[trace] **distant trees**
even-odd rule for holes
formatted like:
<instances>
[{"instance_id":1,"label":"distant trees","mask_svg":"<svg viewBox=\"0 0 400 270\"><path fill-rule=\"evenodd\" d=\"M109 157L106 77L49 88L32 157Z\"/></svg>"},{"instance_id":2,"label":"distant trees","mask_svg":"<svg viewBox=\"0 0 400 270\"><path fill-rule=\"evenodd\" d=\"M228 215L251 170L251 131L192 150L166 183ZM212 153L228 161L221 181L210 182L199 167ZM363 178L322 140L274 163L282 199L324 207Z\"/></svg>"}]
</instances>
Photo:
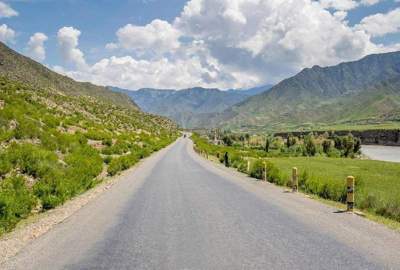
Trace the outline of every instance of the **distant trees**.
<instances>
[{"instance_id":1,"label":"distant trees","mask_svg":"<svg viewBox=\"0 0 400 270\"><path fill-rule=\"evenodd\" d=\"M350 133L346 136L339 136L335 135L334 138L334 142L335 148L340 151L341 151L342 155L345 157L353 156L360 153L361 147L361 142L360 138L356 138Z\"/></svg>"},{"instance_id":2,"label":"distant trees","mask_svg":"<svg viewBox=\"0 0 400 270\"><path fill-rule=\"evenodd\" d=\"M295 145L296 143L296 138L291 134L289 134L286 141L287 148L291 148L290 147Z\"/></svg>"},{"instance_id":3,"label":"distant trees","mask_svg":"<svg viewBox=\"0 0 400 270\"><path fill-rule=\"evenodd\" d=\"M315 142L314 135L311 133L306 136L305 136L304 140L305 154L308 156L315 156L317 150Z\"/></svg>"}]
</instances>

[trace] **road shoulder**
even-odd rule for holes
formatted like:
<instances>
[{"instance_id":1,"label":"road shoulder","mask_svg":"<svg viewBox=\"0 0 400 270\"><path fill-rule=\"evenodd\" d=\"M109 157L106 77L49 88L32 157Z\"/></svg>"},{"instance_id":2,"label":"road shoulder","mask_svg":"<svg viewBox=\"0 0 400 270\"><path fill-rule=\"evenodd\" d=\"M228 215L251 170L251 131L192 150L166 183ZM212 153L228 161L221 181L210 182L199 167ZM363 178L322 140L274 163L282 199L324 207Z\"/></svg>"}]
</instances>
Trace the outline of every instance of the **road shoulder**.
<instances>
[{"instance_id":1,"label":"road shoulder","mask_svg":"<svg viewBox=\"0 0 400 270\"><path fill-rule=\"evenodd\" d=\"M119 182L126 179L146 163L153 163L164 155L176 142L146 158L140 161L131 168L113 177L108 177L103 181L93 188L80 195L73 198L57 208L45 212L32 215L26 219L21 221L13 231L4 235L0 239L0 265L1 265L19 253L20 251L31 243L51 230L57 225L65 221L76 213L81 209L107 191L113 188Z\"/></svg>"}]
</instances>

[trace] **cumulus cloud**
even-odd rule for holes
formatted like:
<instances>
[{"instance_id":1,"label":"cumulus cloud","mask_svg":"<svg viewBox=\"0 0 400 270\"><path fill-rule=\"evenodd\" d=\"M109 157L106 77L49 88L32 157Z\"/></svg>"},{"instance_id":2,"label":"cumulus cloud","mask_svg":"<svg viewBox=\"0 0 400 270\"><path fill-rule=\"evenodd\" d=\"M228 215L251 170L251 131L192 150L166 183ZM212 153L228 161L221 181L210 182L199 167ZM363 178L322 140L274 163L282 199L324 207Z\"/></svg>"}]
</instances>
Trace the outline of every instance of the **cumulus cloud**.
<instances>
[{"instance_id":1,"label":"cumulus cloud","mask_svg":"<svg viewBox=\"0 0 400 270\"><path fill-rule=\"evenodd\" d=\"M59 48L62 56L65 61L74 65L77 69L81 70L86 68L87 66L84 56L83 52L78 48L79 42L79 37L81 33L79 30L72 27L62 27L58 32L57 36Z\"/></svg>"},{"instance_id":2,"label":"cumulus cloud","mask_svg":"<svg viewBox=\"0 0 400 270\"><path fill-rule=\"evenodd\" d=\"M3 25L0 25L0 41L4 42L5 43L13 43L15 39L15 35L16 35L14 30L9 27L5 24L1 24Z\"/></svg>"},{"instance_id":3,"label":"cumulus cloud","mask_svg":"<svg viewBox=\"0 0 400 270\"><path fill-rule=\"evenodd\" d=\"M375 37L380 36L387 35L385 34L400 32L400 7L385 14L380 13L369 16L362 19L359 25L356 26L358 29L363 30L368 33Z\"/></svg>"},{"instance_id":4,"label":"cumulus cloud","mask_svg":"<svg viewBox=\"0 0 400 270\"><path fill-rule=\"evenodd\" d=\"M397 49L398 45L384 46L373 42L372 37L377 35L376 31L364 26L368 20L359 26L352 27L345 20L348 11L358 5L373 5L379 0L364 0L360 1L344 0L300 0L292 1L270 0L190 0L185 6L181 14L170 23L158 19L144 26L127 24L116 32L117 41L106 45L109 50L117 50L127 56L105 58L85 69L69 70L57 69L79 80L134 89L145 87L168 88L183 88L197 86L227 88L249 87L266 83L274 83L298 72L303 68L318 65L324 66L337 64L344 61L356 60L368 54ZM73 34L66 35L70 41L64 50L67 59L81 59L73 62L80 62L86 65L82 52L77 48L80 31L69 29ZM391 28L384 31L387 33L395 31Z\"/></svg>"},{"instance_id":5,"label":"cumulus cloud","mask_svg":"<svg viewBox=\"0 0 400 270\"><path fill-rule=\"evenodd\" d=\"M325 8L331 8L344 11L349 10L356 8L359 4L359 2L352 0L320 0L320 4Z\"/></svg>"},{"instance_id":6,"label":"cumulus cloud","mask_svg":"<svg viewBox=\"0 0 400 270\"><path fill-rule=\"evenodd\" d=\"M372 6L384 0L319 0L319 2L323 8L344 11L348 11L356 8L360 6Z\"/></svg>"},{"instance_id":7,"label":"cumulus cloud","mask_svg":"<svg viewBox=\"0 0 400 270\"><path fill-rule=\"evenodd\" d=\"M179 48L180 44L179 40L180 34L172 25L165 21L157 19L144 26L139 26L128 24L117 31L118 43L111 43L107 44L107 49L112 49L121 48L128 51L146 52L144 53L152 52L157 54L167 52Z\"/></svg>"},{"instance_id":8,"label":"cumulus cloud","mask_svg":"<svg viewBox=\"0 0 400 270\"><path fill-rule=\"evenodd\" d=\"M41 33L38 32L31 36L28 42L26 49L27 55L40 62L44 60L46 56L46 52L45 49L44 44L48 39L48 38L45 34Z\"/></svg>"},{"instance_id":9,"label":"cumulus cloud","mask_svg":"<svg viewBox=\"0 0 400 270\"><path fill-rule=\"evenodd\" d=\"M16 11L7 4L1 1L0 2L0 18L7 18L15 16L18 16L18 12Z\"/></svg>"}]
</instances>

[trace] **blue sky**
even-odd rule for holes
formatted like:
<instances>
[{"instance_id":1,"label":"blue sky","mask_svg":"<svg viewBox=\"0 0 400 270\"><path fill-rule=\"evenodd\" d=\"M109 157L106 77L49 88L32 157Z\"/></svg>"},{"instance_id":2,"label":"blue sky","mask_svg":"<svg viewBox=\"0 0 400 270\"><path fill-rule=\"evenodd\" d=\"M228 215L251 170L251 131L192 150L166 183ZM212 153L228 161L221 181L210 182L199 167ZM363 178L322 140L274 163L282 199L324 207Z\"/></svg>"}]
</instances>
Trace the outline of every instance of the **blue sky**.
<instances>
[{"instance_id":1,"label":"blue sky","mask_svg":"<svg viewBox=\"0 0 400 270\"><path fill-rule=\"evenodd\" d=\"M0 10L0 24L9 35L0 36L10 46L20 52L32 57L55 70L80 80L106 85L110 84L131 89L143 87L178 88L197 86L227 88L242 88L277 82L307 67L317 64L324 66L357 59L371 53L400 50L400 2L396 0L295 0L282 1L276 0L58 0L0 0L10 10L15 11L19 15ZM27 42L36 32L48 38L29 47Z\"/></svg>"}]
</instances>

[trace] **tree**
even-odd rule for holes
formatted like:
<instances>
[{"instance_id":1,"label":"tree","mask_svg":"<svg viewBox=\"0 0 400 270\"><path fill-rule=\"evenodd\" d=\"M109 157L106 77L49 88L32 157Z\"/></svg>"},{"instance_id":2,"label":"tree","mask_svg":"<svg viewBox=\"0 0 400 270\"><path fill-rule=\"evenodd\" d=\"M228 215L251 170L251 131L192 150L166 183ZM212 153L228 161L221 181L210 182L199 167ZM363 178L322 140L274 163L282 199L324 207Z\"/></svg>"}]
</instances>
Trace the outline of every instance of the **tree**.
<instances>
[{"instance_id":1,"label":"tree","mask_svg":"<svg viewBox=\"0 0 400 270\"><path fill-rule=\"evenodd\" d=\"M224 144L227 146L232 146L233 142L230 136L229 135L225 135L222 140L223 140Z\"/></svg>"},{"instance_id":2,"label":"tree","mask_svg":"<svg viewBox=\"0 0 400 270\"><path fill-rule=\"evenodd\" d=\"M289 148L294 145L296 144L296 138L291 134L289 134L287 138L286 144L287 146L287 148Z\"/></svg>"},{"instance_id":3,"label":"tree","mask_svg":"<svg viewBox=\"0 0 400 270\"><path fill-rule=\"evenodd\" d=\"M250 136L247 132L245 135L245 140L246 140L248 145L249 145L250 137Z\"/></svg>"},{"instance_id":4,"label":"tree","mask_svg":"<svg viewBox=\"0 0 400 270\"><path fill-rule=\"evenodd\" d=\"M316 147L313 134L311 133L304 138L304 142L306 153L309 156L315 156L316 152Z\"/></svg>"},{"instance_id":5,"label":"tree","mask_svg":"<svg viewBox=\"0 0 400 270\"><path fill-rule=\"evenodd\" d=\"M361 148L361 143L362 143L360 138L356 137L358 138L355 138L354 151L354 153L358 154L359 152L360 154Z\"/></svg>"},{"instance_id":6,"label":"tree","mask_svg":"<svg viewBox=\"0 0 400 270\"><path fill-rule=\"evenodd\" d=\"M322 144L323 149L324 153L328 154L330 152L332 145L332 141L330 140L324 140Z\"/></svg>"},{"instance_id":7,"label":"tree","mask_svg":"<svg viewBox=\"0 0 400 270\"><path fill-rule=\"evenodd\" d=\"M342 143L344 150L344 156L347 157L353 153L354 153L354 149L355 141L353 136L351 133L347 136L344 136L343 139Z\"/></svg>"},{"instance_id":8,"label":"tree","mask_svg":"<svg viewBox=\"0 0 400 270\"><path fill-rule=\"evenodd\" d=\"M270 137L267 136L265 142L265 153L266 151L268 154L270 146L271 141L270 143Z\"/></svg>"}]
</instances>

